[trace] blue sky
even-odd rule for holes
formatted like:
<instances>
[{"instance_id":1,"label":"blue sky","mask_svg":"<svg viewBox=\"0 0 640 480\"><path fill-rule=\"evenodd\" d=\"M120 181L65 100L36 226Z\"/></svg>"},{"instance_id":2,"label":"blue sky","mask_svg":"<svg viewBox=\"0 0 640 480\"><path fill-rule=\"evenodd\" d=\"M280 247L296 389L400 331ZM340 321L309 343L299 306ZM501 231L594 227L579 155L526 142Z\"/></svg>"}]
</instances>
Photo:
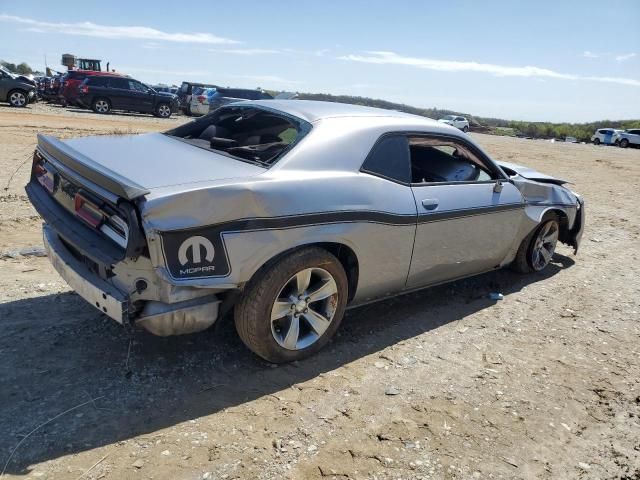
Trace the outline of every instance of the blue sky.
<instances>
[{"instance_id":1,"label":"blue sky","mask_svg":"<svg viewBox=\"0 0 640 480\"><path fill-rule=\"evenodd\" d=\"M446 1L285 1L275 2L234 0L225 2L65 1L0 0L0 58L13 62L23 61L42 69L46 55L49 65L63 69L59 64L62 52L110 61L112 67L148 83L179 83L183 80L205 81L223 85L369 96L425 107L448 108L483 116L542 121L583 121L640 118L640 0L621 0L609 4L598 1Z\"/></svg>"}]
</instances>

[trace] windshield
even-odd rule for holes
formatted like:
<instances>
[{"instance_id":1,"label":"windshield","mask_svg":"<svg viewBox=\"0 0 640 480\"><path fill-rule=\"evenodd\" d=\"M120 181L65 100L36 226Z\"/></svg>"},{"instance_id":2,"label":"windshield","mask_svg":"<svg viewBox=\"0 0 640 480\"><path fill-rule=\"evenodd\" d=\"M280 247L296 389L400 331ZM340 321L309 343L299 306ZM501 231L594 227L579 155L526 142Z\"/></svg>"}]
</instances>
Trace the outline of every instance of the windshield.
<instances>
[{"instance_id":1,"label":"windshield","mask_svg":"<svg viewBox=\"0 0 640 480\"><path fill-rule=\"evenodd\" d=\"M445 120L454 120L456 117L453 115L448 115L442 118Z\"/></svg>"},{"instance_id":2,"label":"windshield","mask_svg":"<svg viewBox=\"0 0 640 480\"><path fill-rule=\"evenodd\" d=\"M311 128L310 124L294 117L269 109L252 107L237 106L233 107L223 107L200 119L165 133L200 148L218 152L240 160L264 166L271 166L285 153L295 146Z\"/></svg>"}]
</instances>

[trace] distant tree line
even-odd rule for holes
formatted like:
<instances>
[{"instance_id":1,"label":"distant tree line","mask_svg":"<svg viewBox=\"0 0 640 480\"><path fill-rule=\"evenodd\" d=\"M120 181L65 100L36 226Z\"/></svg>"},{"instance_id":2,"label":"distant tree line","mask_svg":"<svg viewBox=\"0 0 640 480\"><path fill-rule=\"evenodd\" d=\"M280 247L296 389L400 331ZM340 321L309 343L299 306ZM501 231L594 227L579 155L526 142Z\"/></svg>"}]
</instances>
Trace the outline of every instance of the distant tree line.
<instances>
[{"instance_id":1,"label":"distant tree line","mask_svg":"<svg viewBox=\"0 0 640 480\"><path fill-rule=\"evenodd\" d=\"M0 64L5 68L11 72L21 75L30 75L34 73L32 69L27 63L23 62L16 65L16 64L0 60Z\"/></svg>"},{"instance_id":2,"label":"distant tree line","mask_svg":"<svg viewBox=\"0 0 640 480\"><path fill-rule=\"evenodd\" d=\"M418 108L408 105L395 103L383 100L355 96L305 93L300 93L298 98L309 100L318 100L368 106L400 111L412 114L438 119L446 115L461 115L467 117L473 130L502 135L515 135L536 138L556 138L563 139L567 137L574 137L579 141L588 141L596 129L608 127L621 129L640 128L640 120L612 121L608 120L586 123L559 123L514 121L494 118L478 117L463 113L445 109L431 108Z\"/></svg>"}]
</instances>

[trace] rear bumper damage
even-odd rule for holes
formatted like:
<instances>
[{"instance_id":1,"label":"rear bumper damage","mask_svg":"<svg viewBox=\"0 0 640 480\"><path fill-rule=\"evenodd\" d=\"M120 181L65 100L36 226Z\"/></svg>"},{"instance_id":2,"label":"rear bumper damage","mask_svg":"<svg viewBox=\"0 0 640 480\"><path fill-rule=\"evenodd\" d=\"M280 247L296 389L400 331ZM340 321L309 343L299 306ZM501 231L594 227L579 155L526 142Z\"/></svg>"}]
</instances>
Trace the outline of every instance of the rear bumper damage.
<instances>
[{"instance_id":1,"label":"rear bumper damage","mask_svg":"<svg viewBox=\"0 0 640 480\"><path fill-rule=\"evenodd\" d=\"M206 329L217 320L220 301L216 295L201 296L173 303L167 303L155 300L134 300L131 295L117 286L112 281L103 279L89 268L86 263L69 249L53 228L46 224L43 227L43 238L46 251L53 266L63 279L84 299L102 313L126 326L135 325L140 326L154 334L164 336L192 333Z\"/></svg>"}]
</instances>

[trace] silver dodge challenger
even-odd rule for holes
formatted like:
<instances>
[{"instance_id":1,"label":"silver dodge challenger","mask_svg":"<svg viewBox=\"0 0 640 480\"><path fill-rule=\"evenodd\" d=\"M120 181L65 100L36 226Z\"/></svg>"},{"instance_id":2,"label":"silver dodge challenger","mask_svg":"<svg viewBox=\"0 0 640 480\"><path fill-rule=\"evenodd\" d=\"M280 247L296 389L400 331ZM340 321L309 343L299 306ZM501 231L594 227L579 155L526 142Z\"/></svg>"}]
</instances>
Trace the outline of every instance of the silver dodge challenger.
<instances>
[{"instance_id":1,"label":"silver dodge challenger","mask_svg":"<svg viewBox=\"0 0 640 480\"><path fill-rule=\"evenodd\" d=\"M583 198L562 185L568 183L522 166L494 161L468 135L441 122L397 112L335 103L273 100L235 103L164 133L79 138L63 141L39 134L27 194L44 221L44 243L53 266L75 291L97 309L125 326L140 326L157 335L183 334L204 330L233 309L238 335L253 352L272 363L303 359L321 349L337 331L346 308L508 266L522 273L542 271L551 261L558 241L578 249L585 221Z\"/></svg>"}]
</instances>

